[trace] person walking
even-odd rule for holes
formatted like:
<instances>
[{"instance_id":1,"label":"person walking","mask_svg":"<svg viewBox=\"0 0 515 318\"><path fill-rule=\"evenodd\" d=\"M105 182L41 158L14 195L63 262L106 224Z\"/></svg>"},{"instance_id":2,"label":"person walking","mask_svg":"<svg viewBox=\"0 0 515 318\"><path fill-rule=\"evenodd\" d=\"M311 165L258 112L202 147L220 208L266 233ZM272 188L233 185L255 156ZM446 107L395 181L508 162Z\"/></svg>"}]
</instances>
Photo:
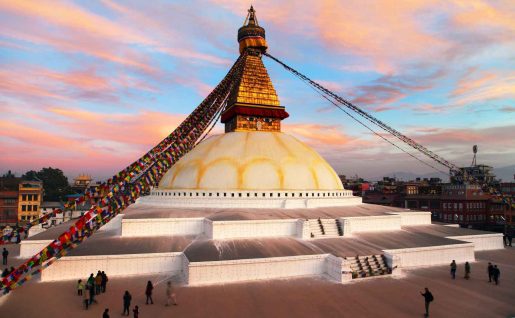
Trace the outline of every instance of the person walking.
<instances>
[{"instance_id":1,"label":"person walking","mask_svg":"<svg viewBox=\"0 0 515 318\"><path fill-rule=\"evenodd\" d=\"M83 297L83 301L85 309L86 310L88 310L90 302L90 298L89 300L87 289L86 292L85 291L82 295Z\"/></svg>"},{"instance_id":2,"label":"person walking","mask_svg":"<svg viewBox=\"0 0 515 318\"><path fill-rule=\"evenodd\" d=\"M94 288L94 283L95 277L94 279L93 273L91 273L86 282L86 289L90 290L90 287Z\"/></svg>"},{"instance_id":3,"label":"person walking","mask_svg":"<svg viewBox=\"0 0 515 318\"><path fill-rule=\"evenodd\" d=\"M453 260L450 265L451 269L451 273L452 279L455 279L457 267L455 260Z\"/></svg>"},{"instance_id":4,"label":"person walking","mask_svg":"<svg viewBox=\"0 0 515 318\"><path fill-rule=\"evenodd\" d=\"M89 286L89 290L88 288L89 294L89 302L90 306L93 302L97 303L97 301L95 299L95 288L94 283L90 285Z\"/></svg>"},{"instance_id":5,"label":"person walking","mask_svg":"<svg viewBox=\"0 0 515 318\"><path fill-rule=\"evenodd\" d=\"M470 279L471 267L470 263L468 262L466 262L465 265L465 275L464 277L466 280Z\"/></svg>"},{"instance_id":6,"label":"person walking","mask_svg":"<svg viewBox=\"0 0 515 318\"><path fill-rule=\"evenodd\" d=\"M178 305L176 299L176 294L173 286L171 281L169 281L167 282L166 295L167 299L166 304L165 306L169 306L171 301L172 299L174 303L174 305Z\"/></svg>"},{"instance_id":7,"label":"person walking","mask_svg":"<svg viewBox=\"0 0 515 318\"><path fill-rule=\"evenodd\" d=\"M102 293L105 293L106 291L106 287L108 280L108 278L105 272L103 270L101 273L102 278L101 285L101 289Z\"/></svg>"},{"instance_id":8,"label":"person walking","mask_svg":"<svg viewBox=\"0 0 515 318\"><path fill-rule=\"evenodd\" d=\"M77 292L78 296L82 296L83 295L84 285L84 284L81 279L79 279L77 285Z\"/></svg>"},{"instance_id":9,"label":"person walking","mask_svg":"<svg viewBox=\"0 0 515 318\"><path fill-rule=\"evenodd\" d=\"M95 294L98 295L101 293L102 279L102 275L100 271L98 271L96 276L95 279Z\"/></svg>"},{"instance_id":10,"label":"person walking","mask_svg":"<svg viewBox=\"0 0 515 318\"><path fill-rule=\"evenodd\" d=\"M2 263L3 265L7 265L8 263L8 258L9 252L4 246L2 253L2 259L3 259Z\"/></svg>"},{"instance_id":11,"label":"person walking","mask_svg":"<svg viewBox=\"0 0 515 318\"><path fill-rule=\"evenodd\" d=\"M500 271L498 267L496 266L498 265L494 265L493 272L493 276L495 284L498 285L499 283Z\"/></svg>"},{"instance_id":12,"label":"person walking","mask_svg":"<svg viewBox=\"0 0 515 318\"><path fill-rule=\"evenodd\" d=\"M151 281L148 281L147 284L145 292L146 298L146 304L148 305L150 300L150 304L153 304L152 294L153 290L153 285Z\"/></svg>"},{"instance_id":13,"label":"person walking","mask_svg":"<svg viewBox=\"0 0 515 318\"><path fill-rule=\"evenodd\" d=\"M138 308L137 304L133 310L133 316L134 318L138 318L139 316L139 306Z\"/></svg>"},{"instance_id":14,"label":"person walking","mask_svg":"<svg viewBox=\"0 0 515 318\"><path fill-rule=\"evenodd\" d=\"M107 307L103 313L103 314L102 318L110 318L109 314L109 310Z\"/></svg>"},{"instance_id":15,"label":"person walking","mask_svg":"<svg viewBox=\"0 0 515 318\"><path fill-rule=\"evenodd\" d=\"M430 303L434 300L434 298L432 294L428 289L426 286L424 293L420 292L420 294L424 297L425 303L425 317L428 317L429 315L429 307Z\"/></svg>"},{"instance_id":16,"label":"person walking","mask_svg":"<svg viewBox=\"0 0 515 318\"><path fill-rule=\"evenodd\" d=\"M125 315L125 312L128 317L130 313L130 311L129 313L131 301L132 297L130 293L126 290L123 297L123 314L121 315Z\"/></svg>"},{"instance_id":17,"label":"person walking","mask_svg":"<svg viewBox=\"0 0 515 318\"><path fill-rule=\"evenodd\" d=\"M488 265L487 269L489 281L491 284L493 275L494 269L494 268L491 262L489 262Z\"/></svg>"}]
</instances>

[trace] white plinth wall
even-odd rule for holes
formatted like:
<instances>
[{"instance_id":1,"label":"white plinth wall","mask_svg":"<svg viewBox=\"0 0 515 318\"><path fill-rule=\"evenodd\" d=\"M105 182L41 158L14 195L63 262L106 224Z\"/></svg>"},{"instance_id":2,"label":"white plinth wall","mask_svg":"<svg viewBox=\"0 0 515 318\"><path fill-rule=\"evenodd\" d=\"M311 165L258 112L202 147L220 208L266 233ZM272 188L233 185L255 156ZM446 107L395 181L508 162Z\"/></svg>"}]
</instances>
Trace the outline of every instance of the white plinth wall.
<instances>
[{"instance_id":1,"label":"white plinth wall","mask_svg":"<svg viewBox=\"0 0 515 318\"><path fill-rule=\"evenodd\" d=\"M414 248L383 250L384 253L387 259L396 259L397 266L402 268L411 267L415 267L432 266L450 264L452 260L456 260L458 263L467 261L471 262L475 261L474 248L474 243L464 243L462 244L456 244L435 246Z\"/></svg>"},{"instance_id":2,"label":"white plinth wall","mask_svg":"<svg viewBox=\"0 0 515 318\"><path fill-rule=\"evenodd\" d=\"M189 262L188 285L199 285L261 280L308 276L326 276L341 282L341 259L339 264L337 258L328 254L321 254L317 255L310 255L283 257L221 261L205 262ZM330 257L332 261L325 261Z\"/></svg>"},{"instance_id":3,"label":"white plinth wall","mask_svg":"<svg viewBox=\"0 0 515 318\"><path fill-rule=\"evenodd\" d=\"M182 253L159 253L137 254L113 255L83 256L79 256L63 257L42 272L41 281L53 281L73 279L84 279L88 277L90 273L96 274L98 270L107 272L109 276L122 276L166 273L172 275L178 274L183 275L184 270L183 265L184 254Z\"/></svg>"}]
</instances>

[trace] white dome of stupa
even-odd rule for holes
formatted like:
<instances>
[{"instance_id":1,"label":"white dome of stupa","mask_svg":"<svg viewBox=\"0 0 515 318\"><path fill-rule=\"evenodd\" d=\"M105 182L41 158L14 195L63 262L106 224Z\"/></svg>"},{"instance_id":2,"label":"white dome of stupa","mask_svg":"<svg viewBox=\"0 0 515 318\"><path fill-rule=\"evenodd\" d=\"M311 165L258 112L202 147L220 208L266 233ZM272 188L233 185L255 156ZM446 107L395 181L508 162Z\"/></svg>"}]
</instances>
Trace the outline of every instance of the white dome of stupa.
<instances>
[{"instance_id":1,"label":"white dome of stupa","mask_svg":"<svg viewBox=\"0 0 515 318\"><path fill-rule=\"evenodd\" d=\"M285 133L277 132L241 131L212 136L201 143L177 162L164 176L159 185L159 189L168 190L182 189L203 190L277 190L281 191L294 190L343 190L342 184L338 176L330 165L315 151L297 139Z\"/></svg>"}]
</instances>

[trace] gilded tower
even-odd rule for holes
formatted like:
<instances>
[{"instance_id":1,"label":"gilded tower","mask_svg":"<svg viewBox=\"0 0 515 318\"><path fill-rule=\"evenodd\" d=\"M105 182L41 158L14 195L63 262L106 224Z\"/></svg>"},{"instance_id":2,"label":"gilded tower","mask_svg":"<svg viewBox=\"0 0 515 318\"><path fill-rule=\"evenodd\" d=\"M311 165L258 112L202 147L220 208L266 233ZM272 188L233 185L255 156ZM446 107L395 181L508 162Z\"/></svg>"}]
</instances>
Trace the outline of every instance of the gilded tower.
<instances>
[{"instance_id":1,"label":"gilded tower","mask_svg":"<svg viewBox=\"0 0 515 318\"><path fill-rule=\"evenodd\" d=\"M238 80L239 82L236 88L230 96L226 107L221 117L221 121L225 124L225 132L242 131L281 131L281 121L289 116L285 109L285 107L281 106L276 92L261 58L268 47L265 36L265 30L258 23L253 6L249 10L243 26L238 31L238 38L240 54L247 53L244 63L242 74Z\"/></svg>"}]
</instances>

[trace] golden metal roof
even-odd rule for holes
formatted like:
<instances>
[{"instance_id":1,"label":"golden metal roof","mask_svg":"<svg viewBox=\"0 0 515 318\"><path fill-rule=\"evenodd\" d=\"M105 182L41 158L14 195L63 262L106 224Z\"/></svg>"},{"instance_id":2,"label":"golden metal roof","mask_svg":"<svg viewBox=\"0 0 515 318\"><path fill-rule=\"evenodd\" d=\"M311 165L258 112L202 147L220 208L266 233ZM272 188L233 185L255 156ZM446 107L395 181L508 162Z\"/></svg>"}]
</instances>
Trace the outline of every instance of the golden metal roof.
<instances>
[{"instance_id":1,"label":"golden metal roof","mask_svg":"<svg viewBox=\"0 0 515 318\"><path fill-rule=\"evenodd\" d=\"M260 56L257 56L249 54L246 58L243 70L238 88L234 90L232 95L229 100L229 108L236 103L249 104L259 106L280 106L279 99L265 67Z\"/></svg>"}]
</instances>

